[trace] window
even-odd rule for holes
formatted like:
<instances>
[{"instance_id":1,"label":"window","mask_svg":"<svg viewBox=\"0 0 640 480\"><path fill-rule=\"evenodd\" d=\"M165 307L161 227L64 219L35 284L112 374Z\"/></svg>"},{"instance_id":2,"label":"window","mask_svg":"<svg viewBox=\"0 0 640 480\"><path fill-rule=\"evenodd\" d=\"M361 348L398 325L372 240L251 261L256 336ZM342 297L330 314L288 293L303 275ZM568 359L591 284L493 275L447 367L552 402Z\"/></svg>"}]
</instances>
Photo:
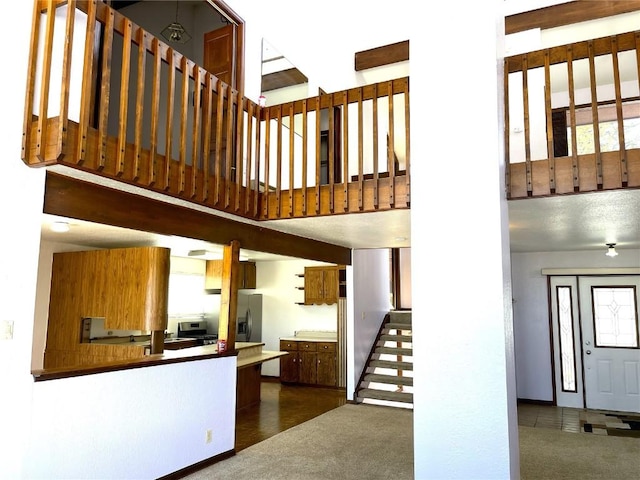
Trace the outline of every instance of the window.
<instances>
[{"instance_id":1,"label":"window","mask_svg":"<svg viewBox=\"0 0 640 480\"><path fill-rule=\"evenodd\" d=\"M596 347L615 347L638 348L638 324L635 286L592 286L593 311L595 338Z\"/></svg>"},{"instance_id":2,"label":"window","mask_svg":"<svg viewBox=\"0 0 640 480\"><path fill-rule=\"evenodd\" d=\"M573 305L571 291L571 287L567 286L556 286L557 295L558 327L559 331L561 372L562 382L562 390L569 392L577 392L576 381L576 370L574 348L574 336Z\"/></svg>"}]
</instances>

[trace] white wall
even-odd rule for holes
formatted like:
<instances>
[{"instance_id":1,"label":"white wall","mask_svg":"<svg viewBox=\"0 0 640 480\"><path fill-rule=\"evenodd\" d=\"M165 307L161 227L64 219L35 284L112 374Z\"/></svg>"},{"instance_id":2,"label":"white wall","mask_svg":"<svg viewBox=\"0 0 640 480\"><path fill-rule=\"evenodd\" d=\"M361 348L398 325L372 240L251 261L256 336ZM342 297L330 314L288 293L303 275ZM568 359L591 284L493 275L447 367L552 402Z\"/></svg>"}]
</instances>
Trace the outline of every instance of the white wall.
<instances>
[{"instance_id":1,"label":"white wall","mask_svg":"<svg viewBox=\"0 0 640 480\"><path fill-rule=\"evenodd\" d=\"M279 351L279 338L294 336L296 331L303 330L337 331L337 305L298 305L297 302L304 302L304 292L294 287L304 285L304 279L296 276L296 274L303 274L305 266L327 265L320 262L304 260L284 260L272 262L257 262L256 266L257 274L257 288L254 292L263 294L263 321L262 330L263 334L264 350ZM279 376L279 359L263 363L262 376Z\"/></svg>"},{"instance_id":2,"label":"white wall","mask_svg":"<svg viewBox=\"0 0 640 480\"><path fill-rule=\"evenodd\" d=\"M30 434L31 439L23 474L24 478L63 479L75 478L126 479L157 478L233 449L235 437L235 404L236 356L212 359L40 382L34 384L31 420L22 427ZM212 430L212 443L205 443L206 430Z\"/></svg>"},{"instance_id":3,"label":"white wall","mask_svg":"<svg viewBox=\"0 0 640 480\"><path fill-rule=\"evenodd\" d=\"M347 326L347 336L351 340L347 347L347 399L353 400L358 381L368 358L372 346L385 315L391 310L390 297L389 249L361 249L353 251L352 267L353 277L353 297L352 301L353 309L353 317Z\"/></svg>"},{"instance_id":4,"label":"white wall","mask_svg":"<svg viewBox=\"0 0 640 480\"><path fill-rule=\"evenodd\" d=\"M594 268L617 267L638 267L640 263L640 250L618 250L619 256L612 258L606 257L603 250L591 251L512 253L513 307L516 359L517 398L550 401L553 397L547 282L547 277L541 274L541 268Z\"/></svg>"},{"instance_id":5,"label":"white wall","mask_svg":"<svg viewBox=\"0 0 640 480\"><path fill-rule=\"evenodd\" d=\"M0 384L3 392L0 396L0 410L2 417L2 427L0 431L0 444L2 448L2 460L0 464L0 478L21 478L23 465L27 461L36 462L38 457L28 459L25 452L29 439L29 427L31 423L31 397L33 382L30 372L38 258L39 254L40 228L45 171L41 169L30 169L21 162L22 121L24 112L24 97L33 6L33 2L17 2L10 10L11 20L5 23L11 38L11 45L3 53L3 59L11 68L11 74L5 77L0 95L3 112L0 122L0 153L2 160L3 186L0 190L0 209L3 220L13 226L4 230L0 240L0 300L3 309L0 315Z\"/></svg>"}]
</instances>

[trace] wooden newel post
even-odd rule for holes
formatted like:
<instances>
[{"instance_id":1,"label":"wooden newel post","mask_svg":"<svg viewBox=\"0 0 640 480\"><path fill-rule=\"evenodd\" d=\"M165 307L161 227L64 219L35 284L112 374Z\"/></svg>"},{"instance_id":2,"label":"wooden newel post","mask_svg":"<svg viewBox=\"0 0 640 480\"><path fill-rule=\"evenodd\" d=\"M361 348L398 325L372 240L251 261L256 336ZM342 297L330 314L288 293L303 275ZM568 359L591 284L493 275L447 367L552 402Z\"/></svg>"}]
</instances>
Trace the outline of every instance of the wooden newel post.
<instances>
[{"instance_id":1,"label":"wooden newel post","mask_svg":"<svg viewBox=\"0 0 640 480\"><path fill-rule=\"evenodd\" d=\"M234 240L228 245L224 247L223 254L223 263L221 293L221 301L219 319L218 339L222 340L226 340L226 350L235 350L236 333L237 305L237 282L239 262L239 254L240 246L238 241Z\"/></svg>"}]
</instances>

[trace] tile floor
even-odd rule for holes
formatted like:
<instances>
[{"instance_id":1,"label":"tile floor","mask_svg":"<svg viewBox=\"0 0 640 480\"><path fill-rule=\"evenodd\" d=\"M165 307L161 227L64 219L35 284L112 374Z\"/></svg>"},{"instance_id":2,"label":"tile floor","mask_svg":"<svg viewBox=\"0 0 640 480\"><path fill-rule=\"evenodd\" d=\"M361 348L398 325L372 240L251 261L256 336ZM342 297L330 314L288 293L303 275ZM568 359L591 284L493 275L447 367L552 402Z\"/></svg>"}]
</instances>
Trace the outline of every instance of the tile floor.
<instances>
[{"instance_id":1,"label":"tile floor","mask_svg":"<svg viewBox=\"0 0 640 480\"><path fill-rule=\"evenodd\" d=\"M524 403L518 403L518 425L540 428L551 428L576 433L591 433L601 435L640 437L640 415L626 415L620 412L612 412L597 410L540 405Z\"/></svg>"}]
</instances>

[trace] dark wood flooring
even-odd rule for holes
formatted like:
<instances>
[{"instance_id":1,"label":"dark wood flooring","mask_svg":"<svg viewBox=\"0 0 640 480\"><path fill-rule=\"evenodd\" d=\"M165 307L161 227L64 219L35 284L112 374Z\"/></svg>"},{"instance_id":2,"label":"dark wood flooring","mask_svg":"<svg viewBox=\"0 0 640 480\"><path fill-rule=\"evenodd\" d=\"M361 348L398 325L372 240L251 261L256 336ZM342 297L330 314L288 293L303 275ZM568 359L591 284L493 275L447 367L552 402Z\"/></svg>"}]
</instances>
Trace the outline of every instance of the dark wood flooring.
<instances>
[{"instance_id":1,"label":"dark wood flooring","mask_svg":"<svg viewBox=\"0 0 640 480\"><path fill-rule=\"evenodd\" d=\"M344 389L337 389L288 385L281 385L278 379L263 378L261 385L261 401L259 405L245 408L237 412L236 419L236 433L235 448L236 452L262 441L287 429L311 419L346 403L346 393Z\"/></svg>"}]
</instances>

